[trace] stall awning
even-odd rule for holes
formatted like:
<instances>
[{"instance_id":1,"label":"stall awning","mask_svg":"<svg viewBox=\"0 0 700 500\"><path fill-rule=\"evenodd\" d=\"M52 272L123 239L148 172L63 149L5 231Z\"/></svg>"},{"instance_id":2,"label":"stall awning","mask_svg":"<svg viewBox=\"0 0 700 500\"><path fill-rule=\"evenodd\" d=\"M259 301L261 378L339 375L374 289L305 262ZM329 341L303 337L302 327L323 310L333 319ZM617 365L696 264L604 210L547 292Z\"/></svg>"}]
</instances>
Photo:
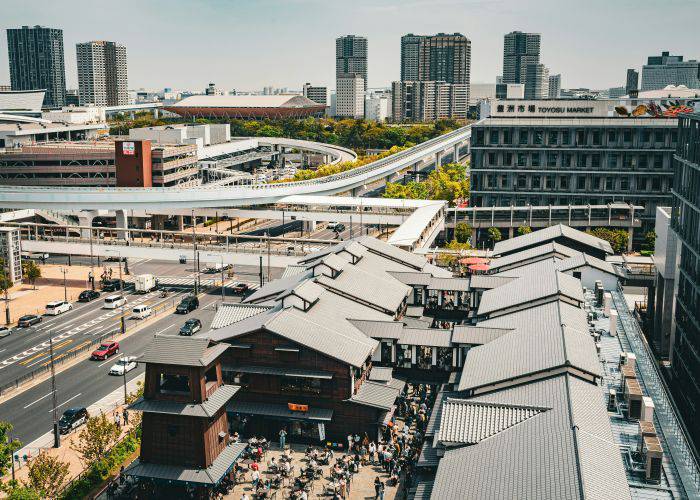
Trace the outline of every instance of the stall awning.
<instances>
[{"instance_id":1,"label":"stall awning","mask_svg":"<svg viewBox=\"0 0 700 500\"><path fill-rule=\"evenodd\" d=\"M231 401L226 408L227 412L251 415L256 415L288 419L316 421L332 421L333 409L320 408L311 406L310 405L307 412L291 411L286 404L281 404L237 401Z\"/></svg>"},{"instance_id":2,"label":"stall awning","mask_svg":"<svg viewBox=\"0 0 700 500\"><path fill-rule=\"evenodd\" d=\"M208 468L190 468L182 466L157 464L153 463L142 463L138 459L124 470L125 475L137 478L214 486L230 471L234 463L246 448L247 443L232 443L225 448Z\"/></svg>"}]
</instances>

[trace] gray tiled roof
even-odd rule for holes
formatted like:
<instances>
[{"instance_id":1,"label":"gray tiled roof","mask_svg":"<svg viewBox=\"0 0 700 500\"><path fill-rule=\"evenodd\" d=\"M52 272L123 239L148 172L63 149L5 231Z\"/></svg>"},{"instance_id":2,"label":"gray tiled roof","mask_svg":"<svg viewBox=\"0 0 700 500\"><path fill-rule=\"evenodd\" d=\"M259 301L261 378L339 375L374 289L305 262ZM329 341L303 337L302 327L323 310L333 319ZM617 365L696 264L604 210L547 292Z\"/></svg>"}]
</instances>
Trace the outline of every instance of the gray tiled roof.
<instances>
[{"instance_id":1,"label":"gray tiled roof","mask_svg":"<svg viewBox=\"0 0 700 500\"><path fill-rule=\"evenodd\" d=\"M515 267L552 257L563 258L573 256L580 252L563 245L556 242L550 242L528 249L510 254L506 256L494 259L489 263L491 272L498 272L500 268L509 267Z\"/></svg>"},{"instance_id":2,"label":"gray tiled roof","mask_svg":"<svg viewBox=\"0 0 700 500\"><path fill-rule=\"evenodd\" d=\"M472 290L481 289L488 290L502 286L514 280L513 278L500 276L475 274L471 276L470 281L470 286Z\"/></svg>"},{"instance_id":3,"label":"gray tiled roof","mask_svg":"<svg viewBox=\"0 0 700 500\"><path fill-rule=\"evenodd\" d=\"M432 278L428 286L429 290L461 291L469 291L470 287L469 282L471 281L467 278Z\"/></svg>"},{"instance_id":4,"label":"gray tiled roof","mask_svg":"<svg viewBox=\"0 0 700 500\"><path fill-rule=\"evenodd\" d=\"M267 416L290 419L288 418L318 421L331 421L333 416L333 410L310 405L307 412L291 411L286 404L251 402L234 400L229 402L226 408L228 412L246 414Z\"/></svg>"},{"instance_id":5,"label":"gray tiled roof","mask_svg":"<svg viewBox=\"0 0 700 500\"><path fill-rule=\"evenodd\" d=\"M397 343L405 345L430 346L433 347L451 347L451 331L447 330L427 328L422 329L408 328L404 328L402 333Z\"/></svg>"},{"instance_id":6,"label":"gray tiled roof","mask_svg":"<svg viewBox=\"0 0 700 500\"><path fill-rule=\"evenodd\" d=\"M564 237L575 240L580 244L588 246L598 251L602 251L610 254L614 253L610 244L606 241L586 233L564 225L558 224L527 234L513 238L497 242L494 246L494 255L504 256L511 253L543 243L549 242L557 238Z\"/></svg>"},{"instance_id":7,"label":"gray tiled roof","mask_svg":"<svg viewBox=\"0 0 700 500\"><path fill-rule=\"evenodd\" d=\"M326 379L333 379L333 373L331 372L316 370L310 370L294 368L272 366L252 365L229 365L223 364L222 371L267 375L276 375L294 377Z\"/></svg>"},{"instance_id":8,"label":"gray tiled roof","mask_svg":"<svg viewBox=\"0 0 700 500\"><path fill-rule=\"evenodd\" d=\"M400 262L417 270L422 270L426 263L426 260L422 257L389 244L372 237L364 236L357 240L360 244L366 247L371 251L382 255L386 257Z\"/></svg>"},{"instance_id":9,"label":"gray tiled roof","mask_svg":"<svg viewBox=\"0 0 700 500\"><path fill-rule=\"evenodd\" d=\"M551 269L538 274L537 279L533 279L529 276L522 277L498 288L485 291L479 305L478 314L483 315L525 304L545 298L550 298L554 300L559 296L564 296L582 303L584 299L581 284L579 279Z\"/></svg>"},{"instance_id":10,"label":"gray tiled roof","mask_svg":"<svg viewBox=\"0 0 700 500\"><path fill-rule=\"evenodd\" d=\"M165 401L145 399L141 397L129 406L130 409L143 412L198 417L212 417L237 393L240 387L233 385L221 385L204 403L194 404L182 403L171 401Z\"/></svg>"},{"instance_id":11,"label":"gray tiled roof","mask_svg":"<svg viewBox=\"0 0 700 500\"><path fill-rule=\"evenodd\" d=\"M124 469L125 476L160 480L211 485L217 484L230 469L246 448L248 443L232 443L226 447L208 468L189 468L184 466L166 465L150 463L142 463L138 459Z\"/></svg>"},{"instance_id":12,"label":"gray tiled roof","mask_svg":"<svg viewBox=\"0 0 700 500\"><path fill-rule=\"evenodd\" d=\"M349 322L369 337L377 339L381 338L386 339L398 339L400 336L404 326L402 322L395 321L358 320L354 319L348 319Z\"/></svg>"},{"instance_id":13,"label":"gray tiled roof","mask_svg":"<svg viewBox=\"0 0 700 500\"><path fill-rule=\"evenodd\" d=\"M551 408L485 439L474 445L447 450L439 465L431 498L438 500L461 500L467 498L492 499L591 499L630 500L630 493L619 449L614 443L600 387L566 374L498 391L470 400L505 405L524 405Z\"/></svg>"},{"instance_id":14,"label":"gray tiled roof","mask_svg":"<svg viewBox=\"0 0 700 500\"><path fill-rule=\"evenodd\" d=\"M307 268L313 268L321 264L325 265L334 271L341 271L349 262L338 255L333 253L326 256L321 259L308 264Z\"/></svg>"},{"instance_id":15,"label":"gray tiled roof","mask_svg":"<svg viewBox=\"0 0 700 500\"><path fill-rule=\"evenodd\" d=\"M430 327L432 323L432 318L425 317L419 318L406 315L401 320L405 327L410 328L425 329ZM423 309L421 306L421 311Z\"/></svg>"},{"instance_id":16,"label":"gray tiled roof","mask_svg":"<svg viewBox=\"0 0 700 500\"><path fill-rule=\"evenodd\" d=\"M413 318L419 318L423 316L424 310L424 306L420 305L409 305L408 307L407 305L405 316L407 316Z\"/></svg>"},{"instance_id":17,"label":"gray tiled roof","mask_svg":"<svg viewBox=\"0 0 700 500\"><path fill-rule=\"evenodd\" d=\"M415 285L426 286L430 284L432 277L429 273L413 271L414 272L389 272L390 275L406 285Z\"/></svg>"},{"instance_id":18,"label":"gray tiled roof","mask_svg":"<svg viewBox=\"0 0 700 500\"><path fill-rule=\"evenodd\" d=\"M393 377L393 368L387 367L373 366L370 372L369 380L387 383L391 381Z\"/></svg>"},{"instance_id":19,"label":"gray tiled roof","mask_svg":"<svg viewBox=\"0 0 700 500\"><path fill-rule=\"evenodd\" d=\"M426 262L426 264L422 268L422 272L430 274L435 277L452 277L453 273L449 270L435 265L431 263Z\"/></svg>"},{"instance_id":20,"label":"gray tiled roof","mask_svg":"<svg viewBox=\"0 0 700 500\"><path fill-rule=\"evenodd\" d=\"M227 346L220 344L209 347L210 339L205 337L187 337L177 336L155 335L153 339L147 346L143 355L139 357L138 362L165 364L184 366L207 366L226 350Z\"/></svg>"},{"instance_id":21,"label":"gray tiled roof","mask_svg":"<svg viewBox=\"0 0 700 500\"><path fill-rule=\"evenodd\" d=\"M216 341L228 341L234 339L238 336L253 332L260 329L273 317L282 311L281 305L278 303L268 309L263 311L256 315L248 317L239 321L220 328L215 330L211 330L200 337L206 337Z\"/></svg>"},{"instance_id":22,"label":"gray tiled roof","mask_svg":"<svg viewBox=\"0 0 700 500\"><path fill-rule=\"evenodd\" d=\"M570 309L577 309L565 303L557 301L524 310L504 316L505 320L499 322L500 317L486 322L486 326L515 327L513 331L501 336L487 344L473 348L468 353L465 359L458 387L460 391L489 386L505 381L515 382L528 375L553 370L559 367L570 367L595 376L602 376L593 340L586 326L581 330L574 329L586 323L585 311L577 308L579 319ZM575 326L569 326L568 322L573 322ZM567 313L562 313L562 308L566 309Z\"/></svg>"},{"instance_id":23,"label":"gray tiled roof","mask_svg":"<svg viewBox=\"0 0 700 500\"><path fill-rule=\"evenodd\" d=\"M502 404L449 398L442 404L442 412L439 429L435 437L436 441L447 445L468 444L475 444L539 414L549 409L544 407Z\"/></svg>"},{"instance_id":24,"label":"gray tiled roof","mask_svg":"<svg viewBox=\"0 0 700 500\"><path fill-rule=\"evenodd\" d=\"M284 292L295 287L299 283L312 275L312 271L306 270L303 273L295 274L282 278L271 281L265 284L243 300L244 303L255 303L266 300L273 299L277 297Z\"/></svg>"},{"instance_id":25,"label":"gray tiled roof","mask_svg":"<svg viewBox=\"0 0 700 500\"><path fill-rule=\"evenodd\" d=\"M429 500L431 497L433 485L433 481L419 481L415 488L415 492L414 492L412 497L408 497L412 500Z\"/></svg>"},{"instance_id":26,"label":"gray tiled roof","mask_svg":"<svg viewBox=\"0 0 700 500\"><path fill-rule=\"evenodd\" d=\"M323 287L319 286L317 283L310 279L298 283L295 287L294 287L286 291L280 295L280 299L293 294L308 303L314 303L320 296L323 292Z\"/></svg>"},{"instance_id":27,"label":"gray tiled roof","mask_svg":"<svg viewBox=\"0 0 700 500\"><path fill-rule=\"evenodd\" d=\"M622 277L622 273L614 266L610 263L584 253L579 253L571 257L561 261L556 264L556 268L561 271L567 271L576 269L585 266L589 266L604 272L620 277Z\"/></svg>"},{"instance_id":28,"label":"gray tiled roof","mask_svg":"<svg viewBox=\"0 0 700 500\"><path fill-rule=\"evenodd\" d=\"M229 325L261 313L270 309L270 306L264 306L251 304L229 303L223 303L218 309L212 321L211 326L212 329L218 329Z\"/></svg>"},{"instance_id":29,"label":"gray tiled roof","mask_svg":"<svg viewBox=\"0 0 700 500\"><path fill-rule=\"evenodd\" d=\"M303 265L295 264L289 264L285 269L280 277L282 279L294 276L305 273L307 270L307 266Z\"/></svg>"},{"instance_id":30,"label":"gray tiled roof","mask_svg":"<svg viewBox=\"0 0 700 500\"><path fill-rule=\"evenodd\" d=\"M462 344L481 345L486 344L513 330L514 329L499 328L478 326L462 325L455 325L453 328L452 342L455 344Z\"/></svg>"},{"instance_id":31,"label":"gray tiled roof","mask_svg":"<svg viewBox=\"0 0 700 500\"><path fill-rule=\"evenodd\" d=\"M382 409L386 410L390 410L394 404L400 392L400 390L390 384L382 383L369 380L365 380L362 384L357 392L348 401L363 405Z\"/></svg>"}]
</instances>

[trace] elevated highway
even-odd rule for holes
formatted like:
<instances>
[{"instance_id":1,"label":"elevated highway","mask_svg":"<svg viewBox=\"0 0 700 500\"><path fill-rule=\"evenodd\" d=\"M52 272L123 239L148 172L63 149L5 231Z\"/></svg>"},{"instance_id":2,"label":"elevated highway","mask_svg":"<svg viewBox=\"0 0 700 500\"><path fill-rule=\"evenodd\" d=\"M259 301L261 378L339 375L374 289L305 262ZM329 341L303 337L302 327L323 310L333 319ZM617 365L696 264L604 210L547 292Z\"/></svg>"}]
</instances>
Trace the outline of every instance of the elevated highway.
<instances>
[{"instance_id":1,"label":"elevated highway","mask_svg":"<svg viewBox=\"0 0 700 500\"><path fill-rule=\"evenodd\" d=\"M453 152L453 158L460 158L463 146L468 148L471 135L471 126L466 126L385 158L348 171L318 179L246 186L201 186L185 188L174 187L162 188L112 188L0 186L0 206L4 208L33 208L59 210L92 210L103 209L123 211L131 209L148 210L170 208L221 208L269 204L291 195L331 195L353 191L382 179L392 180L398 172L409 170L428 157L434 157L436 164L440 164L445 152ZM272 138L263 138L268 142Z\"/></svg>"}]
</instances>

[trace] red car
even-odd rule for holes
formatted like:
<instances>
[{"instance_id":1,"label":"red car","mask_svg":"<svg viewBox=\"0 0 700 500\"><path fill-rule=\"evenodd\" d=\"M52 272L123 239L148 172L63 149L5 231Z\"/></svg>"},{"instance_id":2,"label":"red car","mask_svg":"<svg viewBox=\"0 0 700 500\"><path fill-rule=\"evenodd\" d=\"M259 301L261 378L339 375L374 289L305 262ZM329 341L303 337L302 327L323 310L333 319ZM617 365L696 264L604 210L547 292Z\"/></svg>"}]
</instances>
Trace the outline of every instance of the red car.
<instances>
[{"instance_id":1,"label":"red car","mask_svg":"<svg viewBox=\"0 0 700 500\"><path fill-rule=\"evenodd\" d=\"M119 353L119 343L112 341L104 341L92 354L90 359L99 360L104 360L113 355Z\"/></svg>"}]
</instances>

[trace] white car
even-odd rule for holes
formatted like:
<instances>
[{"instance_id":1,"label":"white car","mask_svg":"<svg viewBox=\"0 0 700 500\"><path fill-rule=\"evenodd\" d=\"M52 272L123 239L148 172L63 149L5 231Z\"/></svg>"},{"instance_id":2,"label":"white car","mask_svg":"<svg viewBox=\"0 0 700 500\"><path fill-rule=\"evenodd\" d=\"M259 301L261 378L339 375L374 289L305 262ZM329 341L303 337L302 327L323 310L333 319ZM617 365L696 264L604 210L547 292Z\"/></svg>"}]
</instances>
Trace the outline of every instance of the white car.
<instances>
[{"instance_id":1,"label":"white car","mask_svg":"<svg viewBox=\"0 0 700 500\"><path fill-rule=\"evenodd\" d=\"M127 356L121 358L111 367L109 371L109 375L117 375L121 376L137 367L136 356Z\"/></svg>"},{"instance_id":2,"label":"white car","mask_svg":"<svg viewBox=\"0 0 700 500\"><path fill-rule=\"evenodd\" d=\"M126 299L121 295L112 295L105 298L103 308L106 309L115 309L127 304Z\"/></svg>"},{"instance_id":3,"label":"white car","mask_svg":"<svg viewBox=\"0 0 700 500\"><path fill-rule=\"evenodd\" d=\"M151 307L147 305L139 305L134 307L132 311L132 317L139 319L144 319L150 316L153 312Z\"/></svg>"},{"instance_id":4,"label":"white car","mask_svg":"<svg viewBox=\"0 0 700 500\"><path fill-rule=\"evenodd\" d=\"M46 304L46 308L45 315L51 315L56 316L69 311L74 307L69 302L63 301L53 301Z\"/></svg>"}]
</instances>

